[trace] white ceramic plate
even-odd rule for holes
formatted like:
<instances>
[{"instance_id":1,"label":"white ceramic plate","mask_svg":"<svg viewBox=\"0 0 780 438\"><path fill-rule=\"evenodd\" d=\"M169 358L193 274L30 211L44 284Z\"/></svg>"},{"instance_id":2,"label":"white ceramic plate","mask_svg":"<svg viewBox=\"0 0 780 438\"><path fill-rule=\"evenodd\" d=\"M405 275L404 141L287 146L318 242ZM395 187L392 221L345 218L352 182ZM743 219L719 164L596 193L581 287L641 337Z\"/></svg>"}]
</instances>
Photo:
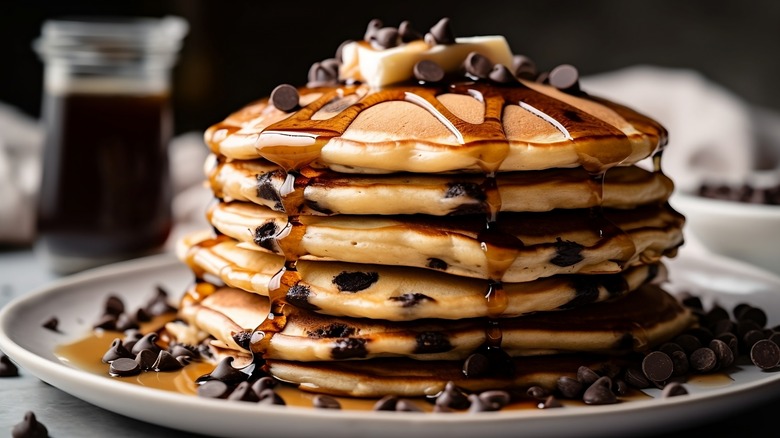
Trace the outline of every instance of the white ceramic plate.
<instances>
[{"instance_id":1,"label":"white ceramic plate","mask_svg":"<svg viewBox=\"0 0 780 438\"><path fill-rule=\"evenodd\" d=\"M109 293L119 294L130 308L140 306L159 284L171 292L182 291L192 279L189 270L171 256L156 256L97 269L64 279L18 298L0 310L0 348L27 371L58 388L95 405L137 419L186 431L225 436L337 436L348 437L421 436L450 438L481 436L623 436L637 432L658 433L718 418L774 397L780 390L780 372L762 372L753 366L746 366L731 375L735 382L723 386L687 384L690 395L663 399L656 389L647 392L656 398L603 406L569 406L557 409L492 412L476 414L434 414L320 410L304 408L270 406L206 399L134 385L88 373L61 362L53 353L56 346L83 337L100 314L106 297ZM701 259L688 257L683 250L680 256L670 263L670 276L675 288L696 291L709 305L714 300L728 309L740 302L747 302L766 309L772 325L780 323L780 278L742 263L715 257ZM57 315L62 336L42 328L42 323Z\"/></svg>"}]
</instances>

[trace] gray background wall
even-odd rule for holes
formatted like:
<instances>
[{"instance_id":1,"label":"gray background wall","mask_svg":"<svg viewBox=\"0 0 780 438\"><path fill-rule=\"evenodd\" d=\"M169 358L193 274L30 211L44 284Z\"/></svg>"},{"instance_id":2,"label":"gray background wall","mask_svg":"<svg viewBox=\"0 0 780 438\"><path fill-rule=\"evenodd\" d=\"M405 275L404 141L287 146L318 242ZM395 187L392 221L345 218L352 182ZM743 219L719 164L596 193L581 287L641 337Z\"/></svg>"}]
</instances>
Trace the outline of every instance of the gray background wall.
<instances>
[{"instance_id":1,"label":"gray background wall","mask_svg":"<svg viewBox=\"0 0 780 438\"><path fill-rule=\"evenodd\" d=\"M3 45L0 73L0 102L9 103L36 117L39 113L42 66L30 49L30 42L38 35L43 19L65 15L179 15L188 19L192 28L175 74L176 131L201 130L252 99L265 95L278 83L304 83L310 63L331 56L342 40L361 37L370 18L379 18L394 26L409 18L418 28L427 29L441 17L451 16L455 35L464 36L499 33L506 36L515 52L530 55L543 70L561 63L573 63L586 75L638 64L646 64L695 69L756 105L780 110L780 2L769 0L689 0L620 1L616 0L492 1L486 0L425 2L421 0L312 2L282 0L277 2L238 0L153 0L118 2L76 0L68 1L6 1L0 10L0 39Z\"/></svg>"}]
</instances>

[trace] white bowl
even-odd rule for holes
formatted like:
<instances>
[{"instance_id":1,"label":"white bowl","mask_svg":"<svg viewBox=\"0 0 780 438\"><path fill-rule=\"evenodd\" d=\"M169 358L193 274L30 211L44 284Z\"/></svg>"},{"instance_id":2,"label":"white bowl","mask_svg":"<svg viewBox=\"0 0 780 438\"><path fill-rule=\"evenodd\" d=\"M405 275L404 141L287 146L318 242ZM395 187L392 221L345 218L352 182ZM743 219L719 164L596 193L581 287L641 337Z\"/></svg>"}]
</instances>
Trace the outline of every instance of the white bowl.
<instances>
[{"instance_id":1,"label":"white bowl","mask_svg":"<svg viewBox=\"0 0 780 438\"><path fill-rule=\"evenodd\" d=\"M687 218L684 230L687 239L694 238L707 249L715 253L738 259L769 270L780 275L780 206L755 204L707 198L695 195L677 192L670 198L670 204Z\"/></svg>"}]
</instances>

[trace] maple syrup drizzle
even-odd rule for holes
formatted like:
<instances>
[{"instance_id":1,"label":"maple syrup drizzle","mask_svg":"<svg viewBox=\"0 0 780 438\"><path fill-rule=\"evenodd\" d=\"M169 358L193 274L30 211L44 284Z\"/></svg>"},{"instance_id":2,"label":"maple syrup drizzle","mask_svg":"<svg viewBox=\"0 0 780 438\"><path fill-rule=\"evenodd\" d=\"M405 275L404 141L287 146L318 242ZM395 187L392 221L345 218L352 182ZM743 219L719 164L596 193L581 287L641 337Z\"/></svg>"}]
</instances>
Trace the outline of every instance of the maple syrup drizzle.
<instances>
[{"instance_id":1,"label":"maple syrup drizzle","mask_svg":"<svg viewBox=\"0 0 780 438\"><path fill-rule=\"evenodd\" d=\"M630 156L633 147L621 131L588 113L519 83L511 88L479 82L463 82L440 87L421 86L391 87L369 92L362 86L352 85L325 92L311 103L282 119L254 133L246 134L248 138L256 138L255 147L261 157L278 165L286 172L286 180L279 192L289 221L275 239L285 258L284 267L273 277L268 286L271 310L267 319L256 329L251 342L252 352L263 353L272 335L283 329L286 317L285 299L288 289L301 280L296 267L298 258L304 253L299 247L306 228L298 215L304 202L303 191L308 178L297 181L301 170L318 159L322 148L332 138L343 134L361 112L375 105L390 101L408 101L426 109L453 133L465 152L474 156L484 173L482 188L485 195L485 228L477 235L486 258L489 283L485 296L489 313L486 331L487 349L500 350L502 337L499 317L507 307L507 298L501 281L505 273L517 258L523 243L511 234L502 232L500 222L501 199L495 176L509 152L509 141L503 131L501 117L506 104L517 104L527 108L544 109L544 119L566 134L568 140L574 144L581 166L591 174L593 191L598 206L591 209L592 224L601 241L617 237L621 242L620 261L628 261L637 251L627 234L605 218L602 209L604 175L608 169L622 162ZM445 92L479 96L485 107L483 123L471 124L455 116L435 97ZM665 143L665 131L651 120L628 109L604 100L590 99L611 108L645 132L658 135L661 143ZM357 101L332 117L325 119L312 119L313 115L335 99L355 93L359 95ZM224 122L212 128L208 143L216 153L219 149L219 143L239 130L234 124ZM609 148L585 139L608 136L614 139Z\"/></svg>"}]
</instances>

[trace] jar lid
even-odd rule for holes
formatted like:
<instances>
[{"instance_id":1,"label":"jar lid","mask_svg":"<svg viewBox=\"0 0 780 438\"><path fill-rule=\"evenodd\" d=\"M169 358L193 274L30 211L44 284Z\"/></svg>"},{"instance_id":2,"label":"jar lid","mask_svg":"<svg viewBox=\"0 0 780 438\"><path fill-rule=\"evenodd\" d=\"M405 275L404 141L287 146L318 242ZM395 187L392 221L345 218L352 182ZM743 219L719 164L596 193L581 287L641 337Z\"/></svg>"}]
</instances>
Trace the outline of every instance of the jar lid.
<instances>
[{"instance_id":1,"label":"jar lid","mask_svg":"<svg viewBox=\"0 0 780 438\"><path fill-rule=\"evenodd\" d=\"M130 17L73 17L48 20L43 24L40 38L34 41L33 46L37 53L47 61L60 59L74 64L95 65L110 63L137 62L151 59L169 65L173 63L182 44L182 40L188 31L188 23L181 17L167 16L162 18Z\"/></svg>"}]
</instances>

